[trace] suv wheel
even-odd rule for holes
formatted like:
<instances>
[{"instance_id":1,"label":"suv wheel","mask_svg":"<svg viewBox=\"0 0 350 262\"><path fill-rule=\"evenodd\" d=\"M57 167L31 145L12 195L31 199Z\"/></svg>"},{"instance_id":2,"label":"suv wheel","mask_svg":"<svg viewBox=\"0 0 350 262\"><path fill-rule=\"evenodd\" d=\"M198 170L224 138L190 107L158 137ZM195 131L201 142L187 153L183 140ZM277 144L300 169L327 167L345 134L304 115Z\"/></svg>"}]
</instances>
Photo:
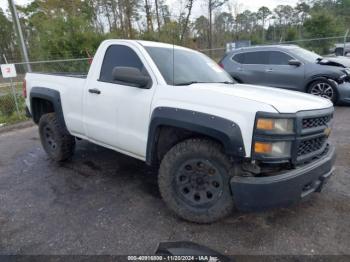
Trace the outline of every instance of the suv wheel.
<instances>
[{"instance_id":1,"label":"suv wheel","mask_svg":"<svg viewBox=\"0 0 350 262\"><path fill-rule=\"evenodd\" d=\"M335 104L337 101L337 93L336 89L333 84L329 81L325 80L321 80L311 83L308 89L308 93L325 98L329 99L330 100Z\"/></svg>"},{"instance_id":2,"label":"suv wheel","mask_svg":"<svg viewBox=\"0 0 350 262\"><path fill-rule=\"evenodd\" d=\"M158 179L160 192L164 200L170 209L185 220L200 223L211 223L228 215L232 211L234 204L230 188L230 171L232 167L231 163L223 151L221 146L213 141L202 139L189 139L174 146L165 156L161 162Z\"/></svg>"},{"instance_id":3,"label":"suv wheel","mask_svg":"<svg viewBox=\"0 0 350 262\"><path fill-rule=\"evenodd\" d=\"M75 146L75 137L68 134L64 127L60 125L55 113L49 113L41 116L39 123L39 132L42 145L45 151L49 156L51 158L56 161L63 161L69 159L73 155Z\"/></svg>"}]
</instances>

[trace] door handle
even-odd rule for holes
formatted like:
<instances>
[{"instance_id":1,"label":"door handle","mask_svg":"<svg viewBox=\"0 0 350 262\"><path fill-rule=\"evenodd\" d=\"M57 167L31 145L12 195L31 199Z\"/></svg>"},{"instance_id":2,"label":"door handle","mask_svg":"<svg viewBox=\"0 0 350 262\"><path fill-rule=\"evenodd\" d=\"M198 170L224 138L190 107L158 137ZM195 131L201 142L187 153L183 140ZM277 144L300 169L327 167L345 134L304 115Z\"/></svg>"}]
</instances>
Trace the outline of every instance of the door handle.
<instances>
[{"instance_id":1,"label":"door handle","mask_svg":"<svg viewBox=\"0 0 350 262\"><path fill-rule=\"evenodd\" d=\"M96 94L101 94L101 91L97 89L93 88L95 89L91 89L87 90L91 93Z\"/></svg>"},{"instance_id":2,"label":"door handle","mask_svg":"<svg viewBox=\"0 0 350 262\"><path fill-rule=\"evenodd\" d=\"M272 72L274 70L272 69L266 69L265 72Z\"/></svg>"},{"instance_id":3,"label":"door handle","mask_svg":"<svg viewBox=\"0 0 350 262\"><path fill-rule=\"evenodd\" d=\"M239 71L243 71L243 68L239 67L236 69Z\"/></svg>"}]
</instances>

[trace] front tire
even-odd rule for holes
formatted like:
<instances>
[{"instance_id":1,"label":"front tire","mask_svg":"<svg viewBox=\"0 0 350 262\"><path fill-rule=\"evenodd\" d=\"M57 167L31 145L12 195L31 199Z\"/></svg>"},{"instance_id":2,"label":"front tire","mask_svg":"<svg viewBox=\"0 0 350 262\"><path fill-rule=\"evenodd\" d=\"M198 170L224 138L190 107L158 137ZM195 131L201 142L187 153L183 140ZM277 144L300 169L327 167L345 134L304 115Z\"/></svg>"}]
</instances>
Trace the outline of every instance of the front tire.
<instances>
[{"instance_id":1,"label":"front tire","mask_svg":"<svg viewBox=\"0 0 350 262\"><path fill-rule=\"evenodd\" d=\"M212 141L204 139L190 139L179 143L169 150L161 162L158 181L159 185L159 189L163 199L171 210L184 219L192 222L201 223L210 223L225 217L231 213L234 206L234 203L230 188L230 182L232 166L231 162L223 152L222 146Z\"/></svg>"},{"instance_id":2,"label":"front tire","mask_svg":"<svg viewBox=\"0 0 350 262\"><path fill-rule=\"evenodd\" d=\"M319 81L315 81L310 84L308 89L308 93L325 98L331 100L335 105L338 99L338 96L336 88L334 85L334 84L327 80L317 80Z\"/></svg>"},{"instance_id":3,"label":"front tire","mask_svg":"<svg viewBox=\"0 0 350 262\"><path fill-rule=\"evenodd\" d=\"M75 137L69 135L65 128L66 127L62 127L57 118L56 113L49 113L41 116L39 123L39 132L42 145L45 151L51 159L59 162L64 161L72 157L75 147Z\"/></svg>"}]
</instances>

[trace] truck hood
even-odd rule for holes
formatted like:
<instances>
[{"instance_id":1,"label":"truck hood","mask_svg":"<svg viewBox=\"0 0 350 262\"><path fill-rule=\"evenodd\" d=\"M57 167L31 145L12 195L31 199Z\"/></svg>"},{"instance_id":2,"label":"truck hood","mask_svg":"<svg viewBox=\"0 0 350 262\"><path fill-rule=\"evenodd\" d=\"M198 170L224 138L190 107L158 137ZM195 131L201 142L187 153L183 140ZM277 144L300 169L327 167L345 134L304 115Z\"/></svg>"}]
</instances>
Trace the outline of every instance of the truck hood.
<instances>
[{"instance_id":1,"label":"truck hood","mask_svg":"<svg viewBox=\"0 0 350 262\"><path fill-rule=\"evenodd\" d=\"M301 92L284 90L276 88L266 87L252 85L240 84L229 85L225 84L194 84L190 87L200 92L200 90L212 92L213 97L217 93L223 94L229 96L233 96L258 102L270 105L271 106L281 113L294 113L301 111L320 109L328 108L334 105L327 99L308 94L302 93Z\"/></svg>"}]
</instances>

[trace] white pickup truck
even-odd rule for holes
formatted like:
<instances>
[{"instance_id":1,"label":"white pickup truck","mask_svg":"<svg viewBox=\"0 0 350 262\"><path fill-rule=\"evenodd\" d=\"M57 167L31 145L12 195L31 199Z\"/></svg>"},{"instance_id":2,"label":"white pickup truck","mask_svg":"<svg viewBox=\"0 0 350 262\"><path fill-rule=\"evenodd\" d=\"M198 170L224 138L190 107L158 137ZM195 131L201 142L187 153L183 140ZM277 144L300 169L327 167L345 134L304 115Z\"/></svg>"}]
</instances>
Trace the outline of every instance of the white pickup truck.
<instances>
[{"instance_id":1,"label":"white pickup truck","mask_svg":"<svg viewBox=\"0 0 350 262\"><path fill-rule=\"evenodd\" d=\"M63 161L72 157L76 138L84 139L141 160L158 169L159 191L170 209L186 220L202 223L210 223L228 215L234 207L244 210L254 210L288 205L322 189L323 184L333 172L335 151L328 141L334 109L332 103L325 99L302 93L234 83L231 77L209 58L194 50L162 43L131 40L107 40L101 44L94 58L87 76L27 73L24 89L28 111L38 126L43 148L51 158L57 161Z\"/></svg>"}]
</instances>

